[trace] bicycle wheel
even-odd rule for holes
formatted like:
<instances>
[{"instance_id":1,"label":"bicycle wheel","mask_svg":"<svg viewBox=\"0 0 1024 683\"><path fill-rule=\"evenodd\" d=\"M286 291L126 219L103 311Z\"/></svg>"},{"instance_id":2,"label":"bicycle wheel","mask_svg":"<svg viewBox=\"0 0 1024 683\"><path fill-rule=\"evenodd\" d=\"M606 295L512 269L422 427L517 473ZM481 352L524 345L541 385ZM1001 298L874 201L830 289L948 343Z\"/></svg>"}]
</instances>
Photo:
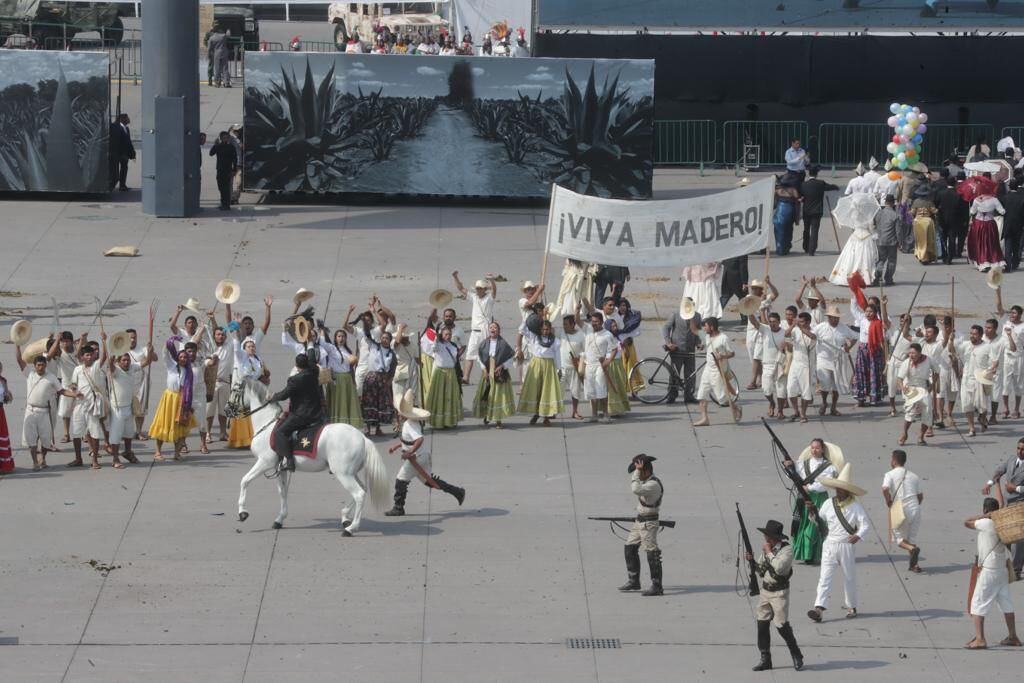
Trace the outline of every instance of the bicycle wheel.
<instances>
[{"instance_id":1,"label":"bicycle wheel","mask_svg":"<svg viewBox=\"0 0 1024 683\"><path fill-rule=\"evenodd\" d=\"M660 358L651 357L640 360L633 368L630 374L630 386L637 384L637 379L641 383L640 387L632 390L632 396L644 404L659 404L664 402L668 397L673 382L679 382L674 369L666 362Z\"/></svg>"}]
</instances>

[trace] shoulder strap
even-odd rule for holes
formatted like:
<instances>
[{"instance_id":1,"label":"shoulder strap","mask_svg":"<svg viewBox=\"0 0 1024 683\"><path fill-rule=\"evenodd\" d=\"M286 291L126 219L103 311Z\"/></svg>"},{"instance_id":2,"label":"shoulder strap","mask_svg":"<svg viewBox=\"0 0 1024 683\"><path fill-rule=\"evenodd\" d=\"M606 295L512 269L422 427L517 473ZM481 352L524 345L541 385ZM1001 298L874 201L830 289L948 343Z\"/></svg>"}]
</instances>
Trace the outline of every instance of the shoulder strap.
<instances>
[{"instance_id":1,"label":"shoulder strap","mask_svg":"<svg viewBox=\"0 0 1024 683\"><path fill-rule=\"evenodd\" d=\"M646 507L659 507L662 501L664 494L664 486L660 479L653 475L650 478L650 480L656 481L661 489L661 494L658 498L657 501Z\"/></svg>"},{"instance_id":2,"label":"shoulder strap","mask_svg":"<svg viewBox=\"0 0 1024 683\"><path fill-rule=\"evenodd\" d=\"M836 502L838 498L832 497L832 502L833 508L838 520L848 534L855 535L856 531L852 526L845 516L840 505Z\"/></svg>"}]
</instances>

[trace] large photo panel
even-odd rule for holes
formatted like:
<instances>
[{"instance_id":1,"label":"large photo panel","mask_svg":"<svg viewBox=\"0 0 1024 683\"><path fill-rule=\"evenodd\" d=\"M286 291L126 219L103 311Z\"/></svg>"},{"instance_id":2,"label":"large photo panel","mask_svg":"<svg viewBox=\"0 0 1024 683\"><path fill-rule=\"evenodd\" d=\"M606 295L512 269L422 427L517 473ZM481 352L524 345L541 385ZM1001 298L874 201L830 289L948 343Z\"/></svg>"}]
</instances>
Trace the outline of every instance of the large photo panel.
<instances>
[{"instance_id":1,"label":"large photo panel","mask_svg":"<svg viewBox=\"0 0 1024 683\"><path fill-rule=\"evenodd\" d=\"M0 192L53 192L104 193L108 191L109 81L109 58L106 52L75 52L28 50L0 50Z\"/></svg>"},{"instance_id":2,"label":"large photo panel","mask_svg":"<svg viewBox=\"0 0 1024 683\"><path fill-rule=\"evenodd\" d=\"M262 52L247 54L245 65L245 187L257 191L357 193L484 197L548 197L553 181L580 194L619 198L650 198L652 190L654 60L553 59L371 55L367 54Z\"/></svg>"}]
</instances>

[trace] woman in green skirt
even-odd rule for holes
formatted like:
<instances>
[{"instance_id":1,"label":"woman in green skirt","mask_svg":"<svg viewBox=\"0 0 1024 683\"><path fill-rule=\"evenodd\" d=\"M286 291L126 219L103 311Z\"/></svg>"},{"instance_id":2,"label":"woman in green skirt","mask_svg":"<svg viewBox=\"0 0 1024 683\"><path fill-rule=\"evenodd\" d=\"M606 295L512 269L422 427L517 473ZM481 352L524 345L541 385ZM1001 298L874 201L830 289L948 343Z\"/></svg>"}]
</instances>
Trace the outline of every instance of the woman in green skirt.
<instances>
[{"instance_id":1,"label":"woman in green skirt","mask_svg":"<svg viewBox=\"0 0 1024 683\"><path fill-rule=\"evenodd\" d=\"M809 482L804 488L815 505L819 509L828 499L828 489L818 482L822 478L837 478L845 462L842 450L835 444L826 442L816 437L801 453L795 466L797 474L802 480ZM812 564L820 564L824 539L815 518L809 517L806 507L798 496L793 513L794 522L799 515L799 527L793 534L792 544L794 560ZM794 464L790 460L785 466Z\"/></svg>"},{"instance_id":2,"label":"woman in green skirt","mask_svg":"<svg viewBox=\"0 0 1024 683\"><path fill-rule=\"evenodd\" d=\"M608 416L614 416L623 415L631 410L624 359L625 343L628 339L624 337L620 338L620 331L616 320L610 317L606 317L604 324L605 329L611 333L616 340L617 352L615 356L608 365L606 371L608 390Z\"/></svg>"},{"instance_id":3,"label":"woman in green skirt","mask_svg":"<svg viewBox=\"0 0 1024 683\"><path fill-rule=\"evenodd\" d=\"M422 350L431 357L433 369L427 395L426 409L431 413L429 422L433 428L448 428L457 426L463 416L461 384L456 368L459 362L458 348L451 341L451 329L443 326L439 333L429 329L424 337Z\"/></svg>"},{"instance_id":4,"label":"woman in green skirt","mask_svg":"<svg viewBox=\"0 0 1024 683\"><path fill-rule=\"evenodd\" d=\"M514 350L500 335L501 328L497 322L491 322L488 327L488 338L483 341L478 350L478 360L483 372L483 377L478 385L473 404L473 416L483 419L485 425L494 422L496 428L501 429L503 419L514 413L516 409L511 380L510 370L514 362Z\"/></svg>"},{"instance_id":5,"label":"woman in green skirt","mask_svg":"<svg viewBox=\"0 0 1024 683\"><path fill-rule=\"evenodd\" d=\"M539 333L532 332L525 321L519 329L530 351L531 358L521 386L518 413L533 414L529 424L536 424L542 416L544 426L551 426L551 418L560 412L562 405L562 389L558 374L560 367L560 340L555 336L551 321L543 320L540 325Z\"/></svg>"},{"instance_id":6,"label":"woman in green skirt","mask_svg":"<svg viewBox=\"0 0 1024 683\"><path fill-rule=\"evenodd\" d=\"M363 426L360 402L351 367L358 361L358 357L347 346L347 333L341 329L335 331L333 341L328 340L329 332L323 328L319 342L321 352L328 358L328 366L332 374L332 382L326 386L328 420L332 423L345 423L359 428Z\"/></svg>"}]
</instances>

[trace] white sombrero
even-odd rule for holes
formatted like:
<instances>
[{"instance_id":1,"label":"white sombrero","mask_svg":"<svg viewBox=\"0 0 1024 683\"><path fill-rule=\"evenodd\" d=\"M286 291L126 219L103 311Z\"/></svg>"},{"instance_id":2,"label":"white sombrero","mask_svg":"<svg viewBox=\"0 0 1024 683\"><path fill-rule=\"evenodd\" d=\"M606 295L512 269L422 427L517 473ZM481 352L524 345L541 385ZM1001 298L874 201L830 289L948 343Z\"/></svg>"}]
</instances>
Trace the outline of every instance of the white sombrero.
<instances>
[{"instance_id":1,"label":"white sombrero","mask_svg":"<svg viewBox=\"0 0 1024 683\"><path fill-rule=\"evenodd\" d=\"M300 288L293 297L293 303L300 304L314 297L314 292L311 291L305 288Z\"/></svg>"},{"instance_id":2,"label":"white sombrero","mask_svg":"<svg viewBox=\"0 0 1024 683\"><path fill-rule=\"evenodd\" d=\"M835 467L836 471L841 471L846 464L842 449L835 443L824 441L825 450L825 455L831 464ZM811 456L810 445L804 448L799 457L800 461L808 460Z\"/></svg>"},{"instance_id":3,"label":"white sombrero","mask_svg":"<svg viewBox=\"0 0 1024 683\"><path fill-rule=\"evenodd\" d=\"M538 286L531 280L525 280L520 290L534 289Z\"/></svg>"},{"instance_id":4,"label":"white sombrero","mask_svg":"<svg viewBox=\"0 0 1024 683\"><path fill-rule=\"evenodd\" d=\"M26 320L18 320L11 326L10 333L10 339L13 344L21 346L25 345L31 337L32 331L32 325L30 321Z\"/></svg>"},{"instance_id":5,"label":"white sombrero","mask_svg":"<svg viewBox=\"0 0 1024 683\"><path fill-rule=\"evenodd\" d=\"M992 289L999 289L1003 279L1003 271L999 268L992 268L986 275L986 284Z\"/></svg>"},{"instance_id":6,"label":"white sombrero","mask_svg":"<svg viewBox=\"0 0 1024 683\"><path fill-rule=\"evenodd\" d=\"M108 351L111 356L118 357L128 352L130 348L130 337L126 331L119 331L110 335L107 342Z\"/></svg>"},{"instance_id":7,"label":"white sombrero","mask_svg":"<svg viewBox=\"0 0 1024 683\"><path fill-rule=\"evenodd\" d=\"M48 346L49 338L41 338L25 346L22 352L23 360L29 363L34 362L35 356L46 355Z\"/></svg>"},{"instance_id":8,"label":"white sombrero","mask_svg":"<svg viewBox=\"0 0 1024 683\"><path fill-rule=\"evenodd\" d=\"M237 282L229 279L224 279L218 283L215 289L215 297L218 302L225 304L235 304L240 298L241 291L240 286Z\"/></svg>"},{"instance_id":9,"label":"white sombrero","mask_svg":"<svg viewBox=\"0 0 1024 683\"><path fill-rule=\"evenodd\" d=\"M841 318L842 315L840 309L835 305L830 305L826 311L826 317L832 317Z\"/></svg>"},{"instance_id":10,"label":"white sombrero","mask_svg":"<svg viewBox=\"0 0 1024 683\"><path fill-rule=\"evenodd\" d=\"M414 406L414 390L408 389L400 400L396 399L395 404L396 411L404 418L416 420L424 420L430 418L430 412L424 409Z\"/></svg>"},{"instance_id":11,"label":"white sombrero","mask_svg":"<svg viewBox=\"0 0 1024 683\"><path fill-rule=\"evenodd\" d=\"M835 489L842 489L855 496L862 496L866 494L866 491L860 487L852 483L851 465L847 462L840 472L838 478L819 478L818 482L824 486Z\"/></svg>"},{"instance_id":12,"label":"white sombrero","mask_svg":"<svg viewBox=\"0 0 1024 683\"><path fill-rule=\"evenodd\" d=\"M187 309L193 312L197 313L201 313L201 304L196 298L191 297L182 305Z\"/></svg>"},{"instance_id":13,"label":"white sombrero","mask_svg":"<svg viewBox=\"0 0 1024 683\"><path fill-rule=\"evenodd\" d=\"M760 307L762 302L762 297L752 294L746 296L738 302L737 308L740 314L748 316L752 316L756 314Z\"/></svg>"},{"instance_id":14,"label":"white sombrero","mask_svg":"<svg viewBox=\"0 0 1024 683\"><path fill-rule=\"evenodd\" d=\"M987 385L993 385L994 381L994 374L988 369L977 369L975 372L975 379L982 384Z\"/></svg>"},{"instance_id":15,"label":"white sombrero","mask_svg":"<svg viewBox=\"0 0 1024 683\"><path fill-rule=\"evenodd\" d=\"M679 310L679 314L682 319L686 321L690 320L696 315L696 305L692 298L684 296L680 301Z\"/></svg>"},{"instance_id":16,"label":"white sombrero","mask_svg":"<svg viewBox=\"0 0 1024 683\"><path fill-rule=\"evenodd\" d=\"M481 279L475 280L474 287L476 289L488 289L489 285L487 281Z\"/></svg>"},{"instance_id":17,"label":"white sombrero","mask_svg":"<svg viewBox=\"0 0 1024 683\"><path fill-rule=\"evenodd\" d=\"M451 292L445 289L434 289L428 297L428 302L430 306L437 309L446 307L451 303L453 296Z\"/></svg>"},{"instance_id":18,"label":"white sombrero","mask_svg":"<svg viewBox=\"0 0 1024 683\"><path fill-rule=\"evenodd\" d=\"M905 402L905 406L909 407L921 401L927 396L927 392L922 387L906 387L903 393L903 397Z\"/></svg>"}]
</instances>

